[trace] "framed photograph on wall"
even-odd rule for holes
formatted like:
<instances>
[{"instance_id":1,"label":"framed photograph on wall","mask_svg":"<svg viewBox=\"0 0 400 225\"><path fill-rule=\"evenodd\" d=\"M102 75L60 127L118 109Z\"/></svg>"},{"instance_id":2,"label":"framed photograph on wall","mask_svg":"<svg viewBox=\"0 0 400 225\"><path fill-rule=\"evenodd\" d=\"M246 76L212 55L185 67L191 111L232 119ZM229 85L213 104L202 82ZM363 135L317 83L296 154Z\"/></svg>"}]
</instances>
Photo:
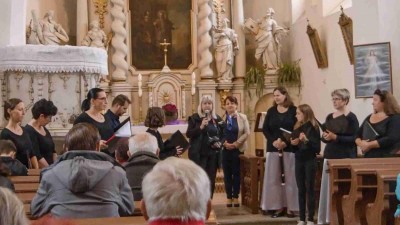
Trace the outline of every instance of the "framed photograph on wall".
<instances>
[{"instance_id":1,"label":"framed photograph on wall","mask_svg":"<svg viewBox=\"0 0 400 225\"><path fill-rule=\"evenodd\" d=\"M262 113L257 113L256 121L255 125L254 132L262 132L262 130L264 122L266 116L266 112L260 112Z\"/></svg>"},{"instance_id":2,"label":"framed photograph on wall","mask_svg":"<svg viewBox=\"0 0 400 225\"><path fill-rule=\"evenodd\" d=\"M384 43L379 43L359 45L354 46L354 58L355 56L354 65L355 95L356 98L368 98L372 97L375 90L377 89L386 90L392 92L392 81L391 58L390 42L386 42Z\"/></svg>"}]
</instances>

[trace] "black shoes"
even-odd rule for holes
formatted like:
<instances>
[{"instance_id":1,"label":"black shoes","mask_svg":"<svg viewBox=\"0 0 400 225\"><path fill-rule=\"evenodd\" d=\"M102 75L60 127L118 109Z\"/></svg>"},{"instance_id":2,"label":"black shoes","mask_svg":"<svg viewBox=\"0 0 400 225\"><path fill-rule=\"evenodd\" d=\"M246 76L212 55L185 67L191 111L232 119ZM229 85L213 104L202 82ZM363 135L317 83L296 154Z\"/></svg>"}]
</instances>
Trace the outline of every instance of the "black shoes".
<instances>
[{"instance_id":1,"label":"black shoes","mask_svg":"<svg viewBox=\"0 0 400 225\"><path fill-rule=\"evenodd\" d=\"M270 217L272 218L276 218L284 216L285 212L283 211L279 211L281 212L276 212Z\"/></svg>"}]
</instances>

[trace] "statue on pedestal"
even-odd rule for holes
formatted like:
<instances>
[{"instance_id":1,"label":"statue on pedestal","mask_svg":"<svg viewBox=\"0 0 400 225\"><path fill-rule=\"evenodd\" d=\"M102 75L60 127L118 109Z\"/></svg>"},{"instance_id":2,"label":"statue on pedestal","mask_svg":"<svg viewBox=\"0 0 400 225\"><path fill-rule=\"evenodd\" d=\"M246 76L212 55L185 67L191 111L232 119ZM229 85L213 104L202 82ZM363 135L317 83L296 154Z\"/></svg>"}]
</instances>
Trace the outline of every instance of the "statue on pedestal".
<instances>
[{"instance_id":1,"label":"statue on pedestal","mask_svg":"<svg viewBox=\"0 0 400 225\"><path fill-rule=\"evenodd\" d=\"M103 30L100 29L99 22L96 20L95 20L90 23L90 29L85 37L82 41L81 45L83 46L94 47L105 49L106 49L107 41L107 37Z\"/></svg>"},{"instance_id":2,"label":"statue on pedestal","mask_svg":"<svg viewBox=\"0 0 400 225\"><path fill-rule=\"evenodd\" d=\"M281 46L280 39L287 34L288 31L289 30L279 26L273 18L275 13L273 9L269 8L266 15L260 19L256 22L250 18L245 21L245 27L253 33L255 37L257 43L257 47L255 57L258 61L261 57L262 59L265 70L277 70L281 62L280 54Z\"/></svg>"},{"instance_id":3,"label":"statue on pedestal","mask_svg":"<svg viewBox=\"0 0 400 225\"><path fill-rule=\"evenodd\" d=\"M231 82L232 78L234 77L232 72L232 68L234 60L235 53L239 48L237 39L237 35L234 30L229 28L226 24L230 21L225 18L222 23L222 27L214 29L214 37L216 40L215 54L215 58L218 75L218 80L225 82Z\"/></svg>"},{"instance_id":4,"label":"statue on pedestal","mask_svg":"<svg viewBox=\"0 0 400 225\"><path fill-rule=\"evenodd\" d=\"M27 43L30 44L57 45L61 45L62 42L68 42L69 40L68 34L66 32L62 27L62 26L54 21L54 11L50 10L45 15L43 19L39 21L37 19L34 11L32 11L32 18L29 29L27 34L28 38Z\"/></svg>"}]
</instances>

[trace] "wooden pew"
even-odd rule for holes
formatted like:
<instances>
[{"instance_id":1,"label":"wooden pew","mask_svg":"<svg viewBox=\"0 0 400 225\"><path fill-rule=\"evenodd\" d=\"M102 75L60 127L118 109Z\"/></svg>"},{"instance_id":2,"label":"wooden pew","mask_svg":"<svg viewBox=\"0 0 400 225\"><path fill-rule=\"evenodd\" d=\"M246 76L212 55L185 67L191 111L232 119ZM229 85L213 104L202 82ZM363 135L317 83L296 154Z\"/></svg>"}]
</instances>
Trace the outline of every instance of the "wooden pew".
<instances>
[{"instance_id":1,"label":"wooden pew","mask_svg":"<svg viewBox=\"0 0 400 225\"><path fill-rule=\"evenodd\" d=\"M263 163L265 159L260 157L244 155L240 155L240 172L241 194L241 201L243 206L247 209L253 214L257 214L259 210L259 193L261 193L260 188L262 188L262 184L263 178L259 175L262 173L263 175L263 170L260 170L259 166L263 167L262 163ZM261 186L260 184L261 181Z\"/></svg>"},{"instance_id":2,"label":"wooden pew","mask_svg":"<svg viewBox=\"0 0 400 225\"><path fill-rule=\"evenodd\" d=\"M397 208L397 202L395 194L394 189L396 185L397 175L399 174L400 170L386 170L384 171L378 171L377 178L378 188L375 200L373 203L369 203L366 208L366 215L367 223L371 225L391 225L395 223L394 217L393 215Z\"/></svg>"},{"instance_id":3,"label":"wooden pew","mask_svg":"<svg viewBox=\"0 0 400 225\"><path fill-rule=\"evenodd\" d=\"M28 176L40 176L41 169L28 169Z\"/></svg>"},{"instance_id":4,"label":"wooden pew","mask_svg":"<svg viewBox=\"0 0 400 225\"><path fill-rule=\"evenodd\" d=\"M350 191L348 195L344 195L342 201L342 208L345 213L344 216L344 224L361 225L365 225L367 224L365 211L367 204L373 202L375 199L378 188L377 179L377 171L386 170L391 170L400 171L400 164L392 164L387 163L383 164L377 164L373 165L367 164L361 164L351 165L351 186Z\"/></svg>"},{"instance_id":5,"label":"wooden pew","mask_svg":"<svg viewBox=\"0 0 400 225\"><path fill-rule=\"evenodd\" d=\"M400 163L400 158L360 158L356 159L331 159L327 161L330 175L330 197L331 201L330 218L330 225L343 225L344 223L342 207L342 196L348 194L350 190L351 174L350 165L362 164L366 163L370 165L386 163Z\"/></svg>"},{"instance_id":6,"label":"wooden pew","mask_svg":"<svg viewBox=\"0 0 400 225\"><path fill-rule=\"evenodd\" d=\"M39 185L39 183L17 183L15 184L14 185L16 194L17 193L36 193L38 189Z\"/></svg>"},{"instance_id":7,"label":"wooden pew","mask_svg":"<svg viewBox=\"0 0 400 225\"><path fill-rule=\"evenodd\" d=\"M31 192L29 193L16 193L16 194L19 198L24 204L30 204L32 200L36 194L36 192Z\"/></svg>"},{"instance_id":8,"label":"wooden pew","mask_svg":"<svg viewBox=\"0 0 400 225\"><path fill-rule=\"evenodd\" d=\"M14 184L19 183L39 183L39 176L35 176L31 175L33 176L11 176L10 179Z\"/></svg>"},{"instance_id":9,"label":"wooden pew","mask_svg":"<svg viewBox=\"0 0 400 225\"><path fill-rule=\"evenodd\" d=\"M395 225L400 225L400 217L396 217L398 218L395 218Z\"/></svg>"}]
</instances>

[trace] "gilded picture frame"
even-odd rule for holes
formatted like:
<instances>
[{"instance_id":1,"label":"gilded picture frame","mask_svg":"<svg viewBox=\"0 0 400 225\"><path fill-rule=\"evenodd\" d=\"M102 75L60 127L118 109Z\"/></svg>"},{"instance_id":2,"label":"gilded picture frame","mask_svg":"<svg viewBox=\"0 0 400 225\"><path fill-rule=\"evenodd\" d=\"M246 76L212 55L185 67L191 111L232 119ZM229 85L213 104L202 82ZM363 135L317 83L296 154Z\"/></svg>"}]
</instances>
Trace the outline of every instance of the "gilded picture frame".
<instances>
[{"instance_id":1,"label":"gilded picture frame","mask_svg":"<svg viewBox=\"0 0 400 225\"><path fill-rule=\"evenodd\" d=\"M355 94L355 98L371 98L373 94L376 89L385 90L391 92L393 91L392 82L391 52L390 44L388 41L383 43L374 43L370 44L358 45L354 46L354 72Z\"/></svg>"},{"instance_id":2,"label":"gilded picture frame","mask_svg":"<svg viewBox=\"0 0 400 225\"><path fill-rule=\"evenodd\" d=\"M352 19L345 14L343 10L343 7L341 7L341 14L338 23L340 26L346 49L349 59L351 65L354 65L354 60L353 41L353 24Z\"/></svg>"},{"instance_id":3,"label":"gilded picture frame","mask_svg":"<svg viewBox=\"0 0 400 225\"><path fill-rule=\"evenodd\" d=\"M318 32L314 27L313 29L309 23L308 23L307 27L307 31L306 33L308 34L309 38L312 48L316 61L318 68L324 68L328 67L328 63L327 56L325 49L322 44L320 40L320 38Z\"/></svg>"}]
</instances>

